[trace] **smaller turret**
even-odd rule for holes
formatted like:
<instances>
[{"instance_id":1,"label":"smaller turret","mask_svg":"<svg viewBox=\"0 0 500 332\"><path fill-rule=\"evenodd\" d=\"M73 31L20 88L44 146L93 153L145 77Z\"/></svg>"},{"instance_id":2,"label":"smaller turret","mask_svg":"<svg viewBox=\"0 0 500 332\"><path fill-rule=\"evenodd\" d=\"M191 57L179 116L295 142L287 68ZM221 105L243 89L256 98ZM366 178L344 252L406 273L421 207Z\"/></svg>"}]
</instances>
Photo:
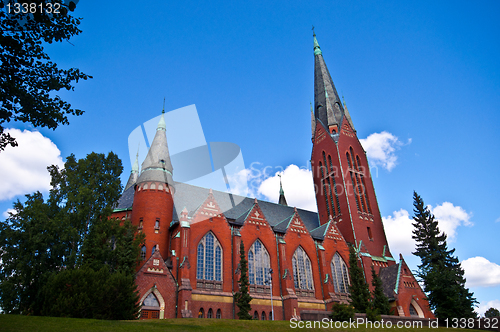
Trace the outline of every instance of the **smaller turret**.
<instances>
[{"instance_id":1,"label":"smaller turret","mask_svg":"<svg viewBox=\"0 0 500 332\"><path fill-rule=\"evenodd\" d=\"M280 193L279 200L278 204L286 206L288 206L287 203L282 186L281 178L281 174L278 174L278 175L280 179L280 190L279 195Z\"/></svg>"},{"instance_id":2,"label":"smaller turret","mask_svg":"<svg viewBox=\"0 0 500 332\"><path fill-rule=\"evenodd\" d=\"M133 186L137 182L139 174L138 156L138 152L137 152L135 161L132 167L131 173L127 183L124 190L125 191L129 188Z\"/></svg>"}]
</instances>

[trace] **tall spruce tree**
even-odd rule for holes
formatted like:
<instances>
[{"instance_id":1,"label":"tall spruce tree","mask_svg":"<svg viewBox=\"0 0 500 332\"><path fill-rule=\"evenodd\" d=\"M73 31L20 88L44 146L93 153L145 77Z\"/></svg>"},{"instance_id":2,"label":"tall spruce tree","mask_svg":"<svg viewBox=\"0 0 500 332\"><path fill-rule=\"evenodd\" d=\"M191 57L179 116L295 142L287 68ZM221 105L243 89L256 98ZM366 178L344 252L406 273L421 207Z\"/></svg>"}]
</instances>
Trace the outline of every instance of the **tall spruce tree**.
<instances>
[{"instance_id":1,"label":"tall spruce tree","mask_svg":"<svg viewBox=\"0 0 500 332\"><path fill-rule=\"evenodd\" d=\"M251 320L252 318L249 312L251 309L250 301L251 303L252 298L249 294L249 287L248 272L247 263L243 241L240 241L240 270L239 291L234 294L234 299L239 309L238 315L239 319L246 320Z\"/></svg>"},{"instance_id":2,"label":"tall spruce tree","mask_svg":"<svg viewBox=\"0 0 500 332\"><path fill-rule=\"evenodd\" d=\"M373 264L371 268L372 278L372 283L373 289L371 305L373 306L371 307L379 313L377 314L386 315L390 315L390 305L387 296L384 294L382 281L375 271Z\"/></svg>"},{"instance_id":3,"label":"tall spruce tree","mask_svg":"<svg viewBox=\"0 0 500 332\"><path fill-rule=\"evenodd\" d=\"M351 304L355 309L357 313L365 313L369 307L370 293L369 289L363 274L363 270L358 266L358 262L354 247L350 245L349 264L349 272L351 279L351 284L349 288L350 292Z\"/></svg>"},{"instance_id":4,"label":"tall spruce tree","mask_svg":"<svg viewBox=\"0 0 500 332\"><path fill-rule=\"evenodd\" d=\"M414 201L413 234L412 238L416 240L416 250L413 254L421 258L421 263L418 267L417 275L423 283L425 292L431 309L437 317L442 319L459 317L462 318L473 318L477 316L474 310L475 303L477 303L473 295L465 286L464 272L457 258L453 256L455 249L449 250L447 246L447 235L439 230L438 223L434 216L425 205L421 197L415 191L413 197Z\"/></svg>"}]
</instances>

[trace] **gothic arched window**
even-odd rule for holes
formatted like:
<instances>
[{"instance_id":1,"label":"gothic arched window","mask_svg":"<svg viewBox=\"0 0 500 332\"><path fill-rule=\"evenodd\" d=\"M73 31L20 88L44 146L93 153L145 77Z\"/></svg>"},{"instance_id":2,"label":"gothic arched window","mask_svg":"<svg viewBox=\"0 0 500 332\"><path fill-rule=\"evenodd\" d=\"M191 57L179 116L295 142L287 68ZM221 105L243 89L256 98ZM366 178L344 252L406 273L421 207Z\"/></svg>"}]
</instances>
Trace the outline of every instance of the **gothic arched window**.
<instances>
[{"instance_id":1,"label":"gothic arched window","mask_svg":"<svg viewBox=\"0 0 500 332\"><path fill-rule=\"evenodd\" d=\"M314 290L312 273L311 262L304 250L299 246L293 255L292 260L293 271L295 288L299 289Z\"/></svg>"},{"instance_id":2,"label":"gothic arched window","mask_svg":"<svg viewBox=\"0 0 500 332\"><path fill-rule=\"evenodd\" d=\"M335 292L340 293L349 293L349 282L348 269L346 264L342 258L338 253L335 253L331 263L331 268L332 278L334 286Z\"/></svg>"},{"instance_id":3,"label":"gothic arched window","mask_svg":"<svg viewBox=\"0 0 500 332\"><path fill-rule=\"evenodd\" d=\"M156 297L153 293L150 293L145 299L143 302L143 306L154 307L160 307L160 305Z\"/></svg>"},{"instance_id":4,"label":"gothic arched window","mask_svg":"<svg viewBox=\"0 0 500 332\"><path fill-rule=\"evenodd\" d=\"M141 260L145 260L146 258L146 247L144 244L141 249L141 255L140 253Z\"/></svg>"},{"instance_id":5,"label":"gothic arched window","mask_svg":"<svg viewBox=\"0 0 500 332\"><path fill-rule=\"evenodd\" d=\"M209 232L202 238L198 245L197 250L197 279L205 280L209 280L222 281L222 248L220 244L216 238L213 233Z\"/></svg>"},{"instance_id":6,"label":"gothic arched window","mask_svg":"<svg viewBox=\"0 0 500 332\"><path fill-rule=\"evenodd\" d=\"M248 255L248 268L249 282L250 284L263 285L270 279L269 270L270 272L270 261L269 254L260 240L256 240L249 250Z\"/></svg>"}]
</instances>

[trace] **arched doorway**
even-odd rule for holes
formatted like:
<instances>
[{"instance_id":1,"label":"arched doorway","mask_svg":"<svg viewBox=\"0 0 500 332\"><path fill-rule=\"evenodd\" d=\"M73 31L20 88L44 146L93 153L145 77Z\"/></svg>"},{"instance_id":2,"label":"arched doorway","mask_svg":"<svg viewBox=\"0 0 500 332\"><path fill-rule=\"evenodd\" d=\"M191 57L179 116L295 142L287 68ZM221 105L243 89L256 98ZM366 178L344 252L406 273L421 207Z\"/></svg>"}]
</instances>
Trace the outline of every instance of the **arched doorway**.
<instances>
[{"instance_id":1,"label":"arched doorway","mask_svg":"<svg viewBox=\"0 0 500 332\"><path fill-rule=\"evenodd\" d=\"M154 287L142 297L141 302L141 319L164 319L164 306L165 306L163 298L156 288Z\"/></svg>"}]
</instances>

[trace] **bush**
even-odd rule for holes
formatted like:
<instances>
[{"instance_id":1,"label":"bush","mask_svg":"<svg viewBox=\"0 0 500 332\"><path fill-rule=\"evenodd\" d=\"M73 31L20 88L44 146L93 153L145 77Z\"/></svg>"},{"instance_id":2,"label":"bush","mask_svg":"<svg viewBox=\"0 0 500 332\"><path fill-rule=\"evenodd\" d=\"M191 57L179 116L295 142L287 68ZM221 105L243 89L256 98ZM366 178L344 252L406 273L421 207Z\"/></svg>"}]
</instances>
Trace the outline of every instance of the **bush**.
<instances>
[{"instance_id":1,"label":"bush","mask_svg":"<svg viewBox=\"0 0 500 332\"><path fill-rule=\"evenodd\" d=\"M78 269L70 269L52 274L42 291L43 303L42 315L58 317L85 318L103 319L126 320L137 319L139 311L138 296L133 276L128 276L124 273L110 273L106 266L97 271L85 266Z\"/></svg>"},{"instance_id":2,"label":"bush","mask_svg":"<svg viewBox=\"0 0 500 332\"><path fill-rule=\"evenodd\" d=\"M490 307L487 311L486 311L484 316L487 318L496 317L500 316L500 311L498 309Z\"/></svg>"},{"instance_id":3,"label":"bush","mask_svg":"<svg viewBox=\"0 0 500 332\"><path fill-rule=\"evenodd\" d=\"M355 308L348 304L333 303L332 312L329 317L334 321L345 321L354 320Z\"/></svg>"},{"instance_id":4,"label":"bush","mask_svg":"<svg viewBox=\"0 0 500 332\"><path fill-rule=\"evenodd\" d=\"M372 322L381 320L381 317L377 308L368 307L366 311L366 317L367 321L372 321Z\"/></svg>"}]
</instances>

